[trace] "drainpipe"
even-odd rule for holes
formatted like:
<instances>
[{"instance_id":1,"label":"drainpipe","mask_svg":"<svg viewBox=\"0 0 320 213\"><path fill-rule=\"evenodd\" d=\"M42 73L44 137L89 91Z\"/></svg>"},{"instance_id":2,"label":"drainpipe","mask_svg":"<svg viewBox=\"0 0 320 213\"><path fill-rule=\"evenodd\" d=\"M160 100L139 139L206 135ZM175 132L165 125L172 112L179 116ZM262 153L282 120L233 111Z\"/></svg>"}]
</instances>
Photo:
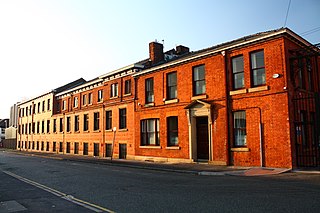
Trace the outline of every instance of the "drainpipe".
<instances>
[{"instance_id":1,"label":"drainpipe","mask_svg":"<svg viewBox=\"0 0 320 213\"><path fill-rule=\"evenodd\" d=\"M231 160L230 149L231 145L230 138L230 130L231 126L230 119L230 109L231 109L230 105L229 86L229 80L228 63L228 59L227 54L228 54L227 50L223 50L225 51L221 51L222 56L224 56L225 74L225 79L226 103L226 117L227 121L226 130L227 151L228 165L230 164Z\"/></svg>"}]
</instances>

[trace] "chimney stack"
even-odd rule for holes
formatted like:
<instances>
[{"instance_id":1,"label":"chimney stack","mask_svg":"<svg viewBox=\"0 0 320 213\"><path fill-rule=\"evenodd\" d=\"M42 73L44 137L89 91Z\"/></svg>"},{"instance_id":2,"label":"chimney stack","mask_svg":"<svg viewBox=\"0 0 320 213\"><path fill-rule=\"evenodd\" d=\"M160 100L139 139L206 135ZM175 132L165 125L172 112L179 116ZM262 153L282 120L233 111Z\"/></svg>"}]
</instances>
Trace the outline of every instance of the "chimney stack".
<instances>
[{"instance_id":1,"label":"chimney stack","mask_svg":"<svg viewBox=\"0 0 320 213\"><path fill-rule=\"evenodd\" d=\"M189 48L182 45L178 45L180 46L176 46L176 51L177 55L182 55L186 53L189 53L190 49L189 51Z\"/></svg>"},{"instance_id":2,"label":"chimney stack","mask_svg":"<svg viewBox=\"0 0 320 213\"><path fill-rule=\"evenodd\" d=\"M156 42L153 42L149 43L149 57L151 61L151 65L156 64L164 60L163 45L163 44Z\"/></svg>"}]
</instances>

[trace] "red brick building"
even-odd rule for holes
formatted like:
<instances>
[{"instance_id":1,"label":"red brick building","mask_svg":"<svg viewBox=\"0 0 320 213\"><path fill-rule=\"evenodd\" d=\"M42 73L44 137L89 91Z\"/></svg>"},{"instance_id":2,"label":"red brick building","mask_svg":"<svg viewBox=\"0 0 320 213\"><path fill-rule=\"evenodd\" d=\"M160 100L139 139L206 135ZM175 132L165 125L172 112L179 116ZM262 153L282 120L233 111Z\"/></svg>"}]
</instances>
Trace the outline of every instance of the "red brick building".
<instances>
[{"instance_id":1,"label":"red brick building","mask_svg":"<svg viewBox=\"0 0 320 213\"><path fill-rule=\"evenodd\" d=\"M220 165L284 167L319 165L319 134L317 130L319 119L319 106L316 102L319 96L319 48L315 47L288 29L281 29L248 36L207 49L180 55L178 50L169 52L169 56L162 52L161 44L155 43L150 44L150 58L153 65L133 75L137 79L138 91L135 120L136 131L135 138L136 158L175 161L199 161L203 160ZM311 154L313 159L301 159ZM304 147L299 147L302 142Z\"/></svg>"},{"instance_id":2,"label":"red brick building","mask_svg":"<svg viewBox=\"0 0 320 213\"><path fill-rule=\"evenodd\" d=\"M149 58L106 74L73 88L54 93L53 112L47 119L48 130L44 132L50 135L45 149L30 149L37 151L43 151L104 157L110 157L143 160L182 162L204 161L219 165L285 167L289 168L311 166L316 167L320 165L319 140L319 54L320 50L287 28L255 34L195 52L190 52L188 48L181 45L164 53L162 44L155 42L149 43ZM27 143L27 137L20 131L21 144Z\"/></svg>"}]
</instances>

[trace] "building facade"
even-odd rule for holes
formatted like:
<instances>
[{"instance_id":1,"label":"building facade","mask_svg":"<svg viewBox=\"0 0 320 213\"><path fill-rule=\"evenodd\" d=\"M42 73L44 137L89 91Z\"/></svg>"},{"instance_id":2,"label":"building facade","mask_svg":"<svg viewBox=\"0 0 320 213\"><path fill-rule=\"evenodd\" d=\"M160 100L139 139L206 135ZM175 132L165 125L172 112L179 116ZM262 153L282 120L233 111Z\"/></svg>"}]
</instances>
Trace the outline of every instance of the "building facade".
<instances>
[{"instance_id":1,"label":"building facade","mask_svg":"<svg viewBox=\"0 0 320 213\"><path fill-rule=\"evenodd\" d=\"M26 145L23 149L72 154L142 160L181 162L205 161L217 165L280 167L289 168L311 166L316 167L320 166L319 137L318 129L320 120L319 107L319 48L311 44L287 28L255 34L192 53L189 48L180 45L174 49L164 52L162 43L154 42L149 43L149 58L106 74L78 86L52 94L43 96L44 100L51 100L52 110L31 122L28 116L24 116L30 103L20 104L20 141L39 141L41 148ZM33 131L33 126L48 127L29 139L28 133Z\"/></svg>"}]
</instances>

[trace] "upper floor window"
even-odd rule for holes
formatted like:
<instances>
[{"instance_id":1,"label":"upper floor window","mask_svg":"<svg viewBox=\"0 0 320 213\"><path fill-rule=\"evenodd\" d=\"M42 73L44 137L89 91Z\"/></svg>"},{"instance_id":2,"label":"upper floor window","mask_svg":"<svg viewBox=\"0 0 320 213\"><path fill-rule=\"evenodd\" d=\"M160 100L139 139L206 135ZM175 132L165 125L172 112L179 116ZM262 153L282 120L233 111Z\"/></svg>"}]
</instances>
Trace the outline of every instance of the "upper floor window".
<instances>
[{"instance_id":1,"label":"upper floor window","mask_svg":"<svg viewBox=\"0 0 320 213\"><path fill-rule=\"evenodd\" d=\"M113 83L115 84L111 84L110 97L112 98L113 97L117 97L118 95L118 83Z\"/></svg>"},{"instance_id":2,"label":"upper floor window","mask_svg":"<svg viewBox=\"0 0 320 213\"><path fill-rule=\"evenodd\" d=\"M45 101L43 101L42 104L42 112L46 111L45 110Z\"/></svg>"},{"instance_id":3,"label":"upper floor window","mask_svg":"<svg viewBox=\"0 0 320 213\"><path fill-rule=\"evenodd\" d=\"M74 97L74 108L77 108L78 106L78 97Z\"/></svg>"},{"instance_id":4,"label":"upper floor window","mask_svg":"<svg viewBox=\"0 0 320 213\"><path fill-rule=\"evenodd\" d=\"M84 107L87 103L87 96L85 93L82 97L82 104Z\"/></svg>"},{"instance_id":5,"label":"upper floor window","mask_svg":"<svg viewBox=\"0 0 320 213\"><path fill-rule=\"evenodd\" d=\"M40 107L41 103L39 101L38 103L38 108L37 106L38 110L37 108L37 113L40 113Z\"/></svg>"},{"instance_id":6,"label":"upper floor window","mask_svg":"<svg viewBox=\"0 0 320 213\"><path fill-rule=\"evenodd\" d=\"M56 133L57 131L56 124L57 122L56 121L58 120L54 119L53 122L53 132Z\"/></svg>"},{"instance_id":7,"label":"upper floor window","mask_svg":"<svg viewBox=\"0 0 320 213\"><path fill-rule=\"evenodd\" d=\"M74 131L77 132L79 131L79 115L75 115L74 120L75 118L74 125Z\"/></svg>"},{"instance_id":8,"label":"upper floor window","mask_svg":"<svg viewBox=\"0 0 320 213\"><path fill-rule=\"evenodd\" d=\"M83 123L84 121L83 126L83 131L88 131L89 127L89 115L88 114L84 114L84 118Z\"/></svg>"},{"instance_id":9,"label":"upper floor window","mask_svg":"<svg viewBox=\"0 0 320 213\"><path fill-rule=\"evenodd\" d=\"M238 111L233 113L233 117L234 135L234 146L245 146L247 145L246 140L246 112L244 111Z\"/></svg>"},{"instance_id":10,"label":"upper floor window","mask_svg":"<svg viewBox=\"0 0 320 213\"><path fill-rule=\"evenodd\" d=\"M201 66L194 67L193 70L193 94L194 96L199 95L205 94L206 90L205 73L205 66L203 65L199 65Z\"/></svg>"},{"instance_id":11,"label":"upper floor window","mask_svg":"<svg viewBox=\"0 0 320 213\"><path fill-rule=\"evenodd\" d=\"M59 125L60 123L59 130L61 132L63 132L63 118L60 118L60 122Z\"/></svg>"},{"instance_id":12,"label":"upper floor window","mask_svg":"<svg viewBox=\"0 0 320 213\"><path fill-rule=\"evenodd\" d=\"M66 110L66 100L63 100L62 107L63 110Z\"/></svg>"},{"instance_id":13,"label":"upper floor window","mask_svg":"<svg viewBox=\"0 0 320 213\"><path fill-rule=\"evenodd\" d=\"M50 120L47 120L47 133L50 133Z\"/></svg>"},{"instance_id":14,"label":"upper floor window","mask_svg":"<svg viewBox=\"0 0 320 213\"><path fill-rule=\"evenodd\" d=\"M145 85L145 89L146 103L153 103L154 101L154 89L153 78L148 78L147 80L146 78Z\"/></svg>"},{"instance_id":15,"label":"upper floor window","mask_svg":"<svg viewBox=\"0 0 320 213\"><path fill-rule=\"evenodd\" d=\"M264 85L266 82L265 71L264 56L264 52L263 50L261 51L251 53L251 70L252 80L253 86L257 86Z\"/></svg>"},{"instance_id":16,"label":"upper floor window","mask_svg":"<svg viewBox=\"0 0 320 213\"><path fill-rule=\"evenodd\" d=\"M126 80L125 83L125 89L124 94L131 94L131 80L129 79L130 80Z\"/></svg>"},{"instance_id":17,"label":"upper floor window","mask_svg":"<svg viewBox=\"0 0 320 213\"><path fill-rule=\"evenodd\" d=\"M99 116L100 118L99 113L100 112L94 112L94 129L95 131L100 129L100 124L99 126L100 122L99 123L100 120Z\"/></svg>"},{"instance_id":18,"label":"upper floor window","mask_svg":"<svg viewBox=\"0 0 320 213\"><path fill-rule=\"evenodd\" d=\"M51 109L51 103L49 98L47 101L47 111L50 111Z\"/></svg>"},{"instance_id":19,"label":"upper floor window","mask_svg":"<svg viewBox=\"0 0 320 213\"><path fill-rule=\"evenodd\" d=\"M89 93L88 96L88 104L92 104L92 93Z\"/></svg>"},{"instance_id":20,"label":"upper floor window","mask_svg":"<svg viewBox=\"0 0 320 213\"><path fill-rule=\"evenodd\" d=\"M126 110L126 108L122 108L124 109L119 109L119 129L125 129L126 127L126 113L127 115Z\"/></svg>"},{"instance_id":21,"label":"upper floor window","mask_svg":"<svg viewBox=\"0 0 320 213\"><path fill-rule=\"evenodd\" d=\"M98 102L104 101L103 100L103 90L98 90Z\"/></svg>"},{"instance_id":22,"label":"upper floor window","mask_svg":"<svg viewBox=\"0 0 320 213\"><path fill-rule=\"evenodd\" d=\"M61 105L59 101L58 100L56 107L57 112L59 112L61 107Z\"/></svg>"},{"instance_id":23,"label":"upper floor window","mask_svg":"<svg viewBox=\"0 0 320 213\"><path fill-rule=\"evenodd\" d=\"M107 130L111 130L112 128L112 111L110 110L111 111L106 111L106 124L105 129Z\"/></svg>"},{"instance_id":24,"label":"upper floor window","mask_svg":"<svg viewBox=\"0 0 320 213\"><path fill-rule=\"evenodd\" d=\"M69 116L68 115L67 119L66 123L67 121L66 126L67 124L66 128L66 131L69 132L71 131L71 117Z\"/></svg>"},{"instance_id":25,"label":"upper floor window","mask_svg":"<svg viewBox=\"0 0 320 213\"><path fill-rule=\"evenodd\" d=\"M167 74L167 99L169 100L178 98L177 97L177 74L176 72L172 72Z\"/></svg>"},{"instance_id":26,"label":"upper floor window","mask_svg":"<svg viewBox=\"0 0 320 213\"><path fill-rule=\"evenodd\" d=\"M26 116L28 116L28 111L29 113L28 107L26 107Z\"/></svg>"},{"instance_id":27,"label":"upper floor window","mask_svg":"<svg viewBox=\"0 0 320 213\"><path fill-rule=\"evenodd\" d=\"M242 54L241 56L239 56L232 58L232 64L233 82L233 89L239 89L244 88L244 62Z\"/></svg>"}]
</instances>

